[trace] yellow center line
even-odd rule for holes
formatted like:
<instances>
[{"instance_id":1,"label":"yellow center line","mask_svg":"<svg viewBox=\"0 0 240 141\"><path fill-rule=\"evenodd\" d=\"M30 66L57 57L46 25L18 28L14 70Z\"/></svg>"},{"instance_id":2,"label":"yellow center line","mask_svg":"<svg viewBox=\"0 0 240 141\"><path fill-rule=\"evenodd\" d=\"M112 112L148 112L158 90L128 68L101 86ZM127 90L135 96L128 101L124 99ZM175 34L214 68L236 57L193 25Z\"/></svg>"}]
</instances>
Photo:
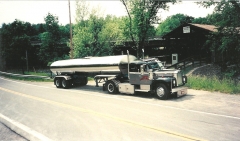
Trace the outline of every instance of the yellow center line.
<instances>
[{"instance_id":1,"label":"yellow center line","mask_svg":"<svg viewBox=\"0 0 240 141\"><path fill-rule=\"evenodd\" d=\"M60 106L58 107L68 108L74 110L91 114L96 116L103 117L110 119L114 119L114 120L129 124L136 126L145 128L159 132L163 133L186 140L199 141L203 141L203 139L201 139L194 137L186 135L180 133L174 132L159 128L150 126L135 122L131 121L121 118L102 113L87 109L74 106L73 106L66 104L49 100L33 96L29 95L14 91L0 87L0 90L4 91L17 95L28 98L39 101L53 105Z\"/></svg>"}]
</instances>

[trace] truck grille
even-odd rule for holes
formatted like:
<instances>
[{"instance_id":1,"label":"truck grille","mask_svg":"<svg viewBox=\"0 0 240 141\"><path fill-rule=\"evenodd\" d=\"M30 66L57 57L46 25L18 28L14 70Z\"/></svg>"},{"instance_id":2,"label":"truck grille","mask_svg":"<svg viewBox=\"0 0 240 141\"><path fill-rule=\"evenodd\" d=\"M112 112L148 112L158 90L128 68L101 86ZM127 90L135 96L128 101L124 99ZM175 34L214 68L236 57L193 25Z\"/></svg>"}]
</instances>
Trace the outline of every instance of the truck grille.
<instances>
[{"instance_id":1,"label":"truck grille","mask_svg":"<svg viewBox=\"0 0 240 141\"><path fill-rule=\"evenodd\" d=\"M177 74L177 86L179 86L183 84L182 81L182 74L183 73L179 72Z\"/></svg>"}]
</instances>

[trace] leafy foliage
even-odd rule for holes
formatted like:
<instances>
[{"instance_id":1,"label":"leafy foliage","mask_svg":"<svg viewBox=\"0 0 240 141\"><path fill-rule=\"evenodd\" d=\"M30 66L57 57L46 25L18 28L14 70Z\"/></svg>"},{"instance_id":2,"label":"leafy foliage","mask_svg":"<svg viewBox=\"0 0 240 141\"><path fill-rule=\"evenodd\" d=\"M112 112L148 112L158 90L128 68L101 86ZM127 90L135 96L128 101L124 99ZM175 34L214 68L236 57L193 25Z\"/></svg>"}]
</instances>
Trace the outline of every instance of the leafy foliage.
<instances>
[{"instance_id":1,"label":"leafy foliage","mask_svg":"<svg viewBox=\"0 0 240 141\"><path fill-rule=\"evenodd\" d=\"M82 1L78 1L77 4L77 8L76 12L77 16L77 22L76 26L75 24L73 41L74 45L74 58L80 57L93 56L100 56L111 55L113 50L112 48L114 45L113 41L117 41L121 36L120 25L121 20L120 19L109 15L105 17L107 18L103 18L100 11L100 8L96 8L91 10L86 2Z\"/></svg>"},{"instance_id":2,"label":"leafy foliage","mask_svg":"<svg viewBox=\"0 0 240 141\"><path fill-rule=\"evenodd\" d=\"M69 58L68 56L69 48L67 47L67 43L69 36L69 25L63 26L58 24L58 18L49 13L45 18L47 24L32 24L18 20L8 24L3 24L1 29L2 41L2 55L6 61L7 68L23 68L26 64L26 54L27 52L29 66L37 65L42 66L40 65L45 65L49 62L56 60L65 58ZM31 43L33 41L42 41L42 44L40 48L37 46L32 46Z\"/></svg>"},{"instance_id":3,"label":"leafy foliage","mask_svg":"<svg viewBox=\"0 0 240 141\"><path fill-rule=\"evenodd\" d=\"M26 50L30 50L31 49L30 38L30 34L31 36L33 34L33 30L30 23L26 23L19 20L15 20L13 23L7 24L3 24L1 33L2 35L2 43L3 41L2 48L3 54L2 54L5 58L6 62L8 66L19 66L23 65L25 58L26 54Z\"/></svg>"},{"instance_id":4,"label":"leafy foliage","mask_svg":"<svg viewBox=\"0 0 240 141\"><path fill-rule=\"evenodd\" d=\"M240 94L240 82L235 82L234 80L227 78L220 79L216 76L212 76L211 78L204 76L198 77L200 76L189 76L188 79L188 83L186 85L190 88L194 89L198 89L212 91L217 91L225 93L236 94Z\"/></svg>"},{"instance_id":5,"label":"leafy foliage","mask_svg":"<svg viewBox=\"0 0 240 141\"><path fill-rule=\"evenodd\" d=\"M192 23L200 24L204 24L211 25L215 23L211 20L211 15L206 16L208 17L202 17L196 18L192 20Z\"/></svg>"},{"instance_id":6,"label":"leafy foliage","mask_svg":"<svg viewBox=\"0 0 240 141\"><path fill-rule=\"evenodd\" d=\"M164 9L164 10L168 8L167 3L171 2L175 4L175 0L166 1L148 0L140 0L142 1L136 0L120 0L123 4L124 5L128 15L128 18L125 23L124 35L130 39L132 40L133 44L134 44L133 49L135 49L137 53L137 58L139 58L141 50L144 49L145 43L148 39L148 37L155 35L155 33L153 29L153 24L159 22L159 18L157 14L160 9Z\"/></svg>"},{"instance_id":7,"label":"leafy foliage","mask_svg":"<svg viewBox=\"0 0 240 141\"><path fill-rule=\"evenodd\" d=\"M239 74L240 72L240 55L239 57L240 51L240 4L237 0L225 1L223 0L219 2L211 1L203 2L199 3L203 5L203 6L208 7L212 5L216 5L214 12L211 16L211 19L218 28L218 32L214 33L213 35L209 37L209 39L206 44L212 48L212 50L214 50L220 52L219 56L223 56L221 59L223 66L221 67L225 68L228 72L235 72L235 74ZM228 68L224 66L231 66L229 65L233 65L233 67L227 69Z\"/></svg>"},{"instance_id":8,"label":"leafy foliage","mask_svg":"<svg viewBox=\"0 0 240 141\"><path fill-rule=\"evenodd\" d=\"M182 24L187 23L191 23L194 19L195 18L187 15L181 14L177 14L169 17L167 17L167 19L165 21L160 24L159 25L156 30L156 35L162 36L166 34L167 33L171 32L172 30L176 28Z\"/></svg>"},{"instance_id":9,"label":"leafy foliage","mask_svg":"<svg viewBox=\"0 0 240 141\"><path fill-rule=\"evenodd\" d=\"M41 33L39 36L41 40L42 43L40 49L39 47L38 54L39 60L40 60L46 64L50 64L48 63L51 62L60 58L64 58L67 54L65 53L69 51L69 49L66 45L67 41L67 38L64 36L67 36L67 30L65 27L61 26L59 26L58 21L58 17L51 14L52 13L47 13L49 14L44 18L45 22L45 28L46 32Z\"/></svg>"}]
</instances>

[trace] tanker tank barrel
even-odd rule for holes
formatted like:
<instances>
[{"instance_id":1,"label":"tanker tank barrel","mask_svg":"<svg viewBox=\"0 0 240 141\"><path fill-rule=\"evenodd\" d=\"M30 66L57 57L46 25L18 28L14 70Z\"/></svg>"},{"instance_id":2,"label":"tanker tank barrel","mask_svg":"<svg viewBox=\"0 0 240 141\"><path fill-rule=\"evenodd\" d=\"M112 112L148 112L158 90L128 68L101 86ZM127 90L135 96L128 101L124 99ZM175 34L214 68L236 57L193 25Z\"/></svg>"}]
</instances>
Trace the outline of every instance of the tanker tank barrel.
<instances>
[{"instance_id":1,"label":"tanker tank barrel","mask_svg":"<svg viewBox=\"0 0 240 141\"><path fill-rule=\"evenodd\" d=\"M76 59L62 60L53 62L50 66L50 70L55 74L62 74L63 72L67 73L69 72L82 73L88 73L103 74L101 73L110 74L116 74L118 73L127 74L128 55L117 55L117 56L113 56L95 57L91 57ZM136 60L136 57L131 55L129 55L129 60L130 62Z\"/></svg>"}]
</instances>

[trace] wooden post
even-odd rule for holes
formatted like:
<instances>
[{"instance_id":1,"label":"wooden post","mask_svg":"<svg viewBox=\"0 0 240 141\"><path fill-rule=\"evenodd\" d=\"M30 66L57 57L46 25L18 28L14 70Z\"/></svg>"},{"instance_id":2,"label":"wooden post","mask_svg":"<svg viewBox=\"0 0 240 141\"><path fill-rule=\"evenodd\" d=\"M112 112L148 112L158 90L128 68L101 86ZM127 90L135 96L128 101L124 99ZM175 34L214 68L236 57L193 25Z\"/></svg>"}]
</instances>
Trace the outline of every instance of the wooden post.
<instances>
[{"instance_id":1,"label":"wooden post","mask_svg":"<svg viewBox=\"0 0 240 141\"><path fill-rule=\"evenodd\" d=\"M27 72L29 72L29 68L28 59L28 54L26 49L26 62L27 68Z\"/></svg>"},{"instance_id":2,"label":"wooden post","mask_svg":"<svg viewBox=\"0 0 240 141\"><path fill-rule=\"evenodd\" d=\"M202 58L200 56L200 67L202 64Z\"/></svg>"},{"instance_id":3,"label":"wooden post","mask_svg":"<svg viewBox=\"0 0 240 141\"><path fill-rule=\"evenodd\" d=\"M184 71L185 69L186 65L185 67L186 61L184 60L183 64L184 62Z\"/></svg>"},{"instance_id":4,"label":"wooden post","mask_svg":"<svg viewBox=\"0 0 240 141\"><path fill-rule=\"evenodd\" d=\"M194 58L192 58L192 64L194 68Z\"/></svg>"}]
</instances>

